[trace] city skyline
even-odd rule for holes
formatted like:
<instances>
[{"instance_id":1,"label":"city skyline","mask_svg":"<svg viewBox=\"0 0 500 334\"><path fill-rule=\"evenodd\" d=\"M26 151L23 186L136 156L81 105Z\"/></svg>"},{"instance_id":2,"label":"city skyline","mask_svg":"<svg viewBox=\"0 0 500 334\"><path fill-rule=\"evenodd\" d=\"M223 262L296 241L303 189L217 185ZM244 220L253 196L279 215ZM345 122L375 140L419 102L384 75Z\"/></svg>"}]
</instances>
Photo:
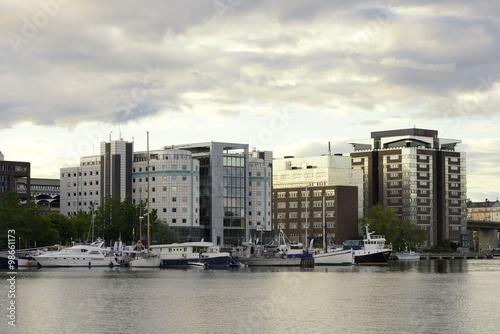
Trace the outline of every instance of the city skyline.
<instances>
[{"instance_id":1,"label":"city skyline","mask_svg":"<svg viewBox=\"0 0 500 334\"><path fill-rule=\"evenodd\" d=\"M81 156L98 155L100 142L120 139L134 142L134 151L146 150L146 131L151 132L150 145L154 150L170 145L212 141L248 143L252 149L273 151L274 158L290 155L305 157L327 153L330 142L332 153L352 153L351 141L370 137L371 132L415 127L437 130L440 137L462 140L456 149L467 153L467 196L474 201L497 200L499 185L500 138L497 131L499 103L498 64L500 5L485 1L476 2L473 6L463 0L447 4L428 2L413 3L407 1L346 3L342 1L236 1L220 0L191 3L144 1L140 3L109 2L96 4L57 0L2 3L0 8L5 15L0 25L4 37L0 42L3 58L0 81L0 150L8 161L30 161L33 178L59 178L60 168L77 165Z\"/></svg>"}]
</instances>

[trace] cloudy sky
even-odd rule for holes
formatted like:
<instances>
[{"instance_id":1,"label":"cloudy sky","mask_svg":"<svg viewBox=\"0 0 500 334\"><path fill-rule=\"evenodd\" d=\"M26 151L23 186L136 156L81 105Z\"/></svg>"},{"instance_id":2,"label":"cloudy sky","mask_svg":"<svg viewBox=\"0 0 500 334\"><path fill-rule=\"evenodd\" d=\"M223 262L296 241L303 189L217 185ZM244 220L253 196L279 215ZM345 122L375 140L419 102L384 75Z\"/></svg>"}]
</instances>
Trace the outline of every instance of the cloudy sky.
<instances>
[{"instance_id":1,"label":"cloudy sky","mask_svg":"<svg viewBox=\"0 0 500 334\"><path fill-rule=\"evenodd\" d=\"M80 156L99 154L99 142L111 139L133 140L136 150L146 150L146 132L149 131L151 150L165 145L212 141L245 142L260 150L273 150L275 158L286 155L307 156L326 153L329 141L335 154L351 152L350 140L370 138L370 132L413 127L438 130L440 137L463 140L458 150L467 152L468 196L473 200L496 199L500 192L500 135L499 131L500 55L500 4L495 1L398 1L268 0L128 1L13 0L0 2L0 150L7 160L32 162L32 177L59 178L59 168L78 165Z\"/></svg>"}]
</instances>

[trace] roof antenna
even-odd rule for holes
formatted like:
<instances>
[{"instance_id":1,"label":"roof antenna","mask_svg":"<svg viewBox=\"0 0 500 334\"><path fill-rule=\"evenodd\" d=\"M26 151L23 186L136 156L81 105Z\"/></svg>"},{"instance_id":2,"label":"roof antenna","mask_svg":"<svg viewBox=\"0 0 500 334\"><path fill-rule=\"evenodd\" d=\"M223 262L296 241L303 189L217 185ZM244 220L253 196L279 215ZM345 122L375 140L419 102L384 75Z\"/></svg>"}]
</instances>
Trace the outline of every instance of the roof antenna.
<instances>
[{"instance_id":1,"label":"roof antenna","mask_svg":"<svg viewBox=\"0 0 500 334\"><path fill-rule=\"evenodd\" d=\"M331 155L331 151L330 140L328 143L328 154Z\"/></svg>"}]
</instances>

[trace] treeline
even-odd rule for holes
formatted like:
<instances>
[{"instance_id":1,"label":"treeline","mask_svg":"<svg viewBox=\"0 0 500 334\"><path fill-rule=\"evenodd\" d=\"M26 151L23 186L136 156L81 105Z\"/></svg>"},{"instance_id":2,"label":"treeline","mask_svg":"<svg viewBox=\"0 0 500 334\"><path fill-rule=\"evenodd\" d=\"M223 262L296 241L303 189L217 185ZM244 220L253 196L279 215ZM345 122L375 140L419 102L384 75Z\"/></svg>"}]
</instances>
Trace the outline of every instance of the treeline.
<instances>
[{"instance_id":1,"label":"treeline","mask_svg":"<svg viewBox=\"0 0 500 334\"><path fill-rule=\"evenodd\" d=\"M101 238L105 240L107 245L111 245L115 241L119 239L128 245L139 240L139 233L142 232L142 239L146 243L147 233L147 225L146 204L142 202L136 205L127 199L123 201L115 198L107 198L102 206L96 208L91 207L90 213L79 212L76 216L68 217L58 213L50 213L44 216L33 201L28 205L20 204L16 192L6 192L0 199L0 236L4 236L0 241L0 249L7 249L7 233L10 229L15 231L16 241L16 248L42 247L56 244L69 245L73 242L81 243L94 241L92 239ZM156 210L152 210L150 217L150 223L151 239L163 243L179 242L179 234L165 223L158 220Z\"/></svg>"}]
</instances>

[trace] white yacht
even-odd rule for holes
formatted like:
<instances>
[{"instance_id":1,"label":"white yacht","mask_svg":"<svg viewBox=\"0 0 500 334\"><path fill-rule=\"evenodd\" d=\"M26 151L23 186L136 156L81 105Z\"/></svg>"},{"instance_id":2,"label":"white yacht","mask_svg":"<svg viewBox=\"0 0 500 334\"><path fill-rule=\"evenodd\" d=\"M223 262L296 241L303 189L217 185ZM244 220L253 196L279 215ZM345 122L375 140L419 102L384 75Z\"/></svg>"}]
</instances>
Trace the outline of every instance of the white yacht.
<instances>
[{"instance_id":1,"label":"white yacht","mask_svg":"<svg viewBox=\"0 0 500 334\"><path fill-rule=\"evenodd\" d=\"M118 264L113 253L103 247L104 241L100 240L88 245L82 244L75 245L71 247L64 248L60 251L44 253L34 257L38 264L43 267L110 267Z\"/></svg>"}]
</instances>

